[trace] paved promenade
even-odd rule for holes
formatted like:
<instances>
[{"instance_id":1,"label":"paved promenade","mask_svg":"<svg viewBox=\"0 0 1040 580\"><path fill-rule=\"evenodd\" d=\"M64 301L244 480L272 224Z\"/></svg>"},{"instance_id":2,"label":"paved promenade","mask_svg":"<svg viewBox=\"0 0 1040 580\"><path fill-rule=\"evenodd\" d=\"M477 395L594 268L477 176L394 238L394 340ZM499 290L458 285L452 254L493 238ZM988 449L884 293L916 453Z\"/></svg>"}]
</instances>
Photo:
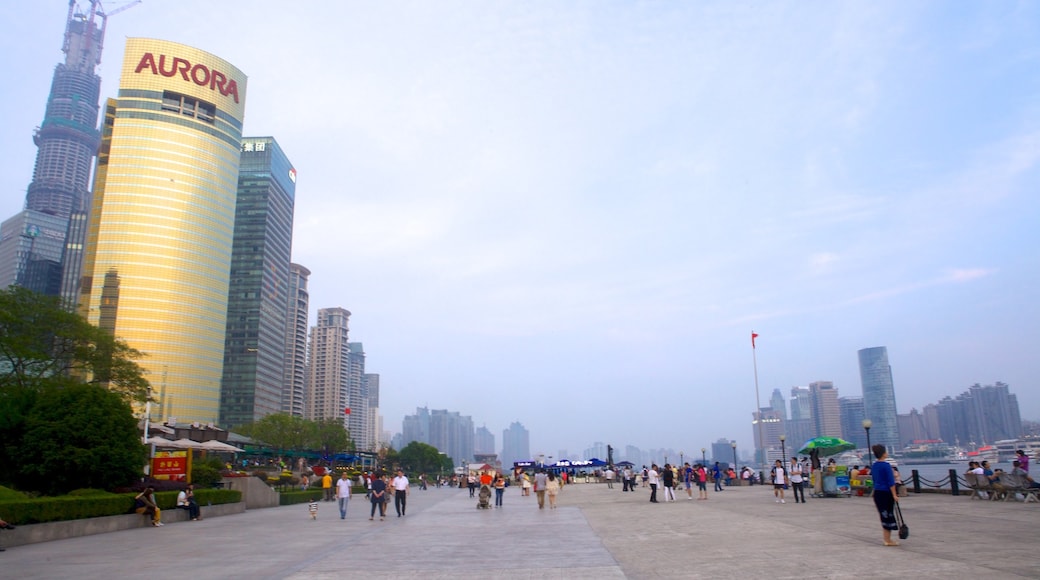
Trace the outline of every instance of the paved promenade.
<instances>
[{"instance_id":1,"label":"paved promenade","mask_svg":"<svg viewBox=\"0 0 1040 580\"><path fill-rule=\"evenodd\" d=\"M333 503L321 503L317 522L309 519L306 505L250 510L241 514L9 548L0 555L0 572L4 578L35 579L69 578L110 580L114 578L189 579L462 578L475 575L484 578L750 578L776 580L787 578L1040 578L1040 558L1036 554L1040 505L971 501L967 498L927 494L902 500L911 535L900 547L882 547L877 516L870 498L810 499L807 504L775 504L770 489L762 486L735 488L711 495L709 501L685 500L685 493L674 503L649 504L648 492L622 493L619 486L575 484L563 490L557 510L538 510L534 495L522 498L517 488L508 488L503 509L478 510L466 490L448 489L412 490L407 517L397 519L391 506L386 522L368 521L368 504L362 496L352 500L347 519L341 521ZM11 546L4 540L17 532L0 532L0 545Z\"/></svg>"}]
</instances>

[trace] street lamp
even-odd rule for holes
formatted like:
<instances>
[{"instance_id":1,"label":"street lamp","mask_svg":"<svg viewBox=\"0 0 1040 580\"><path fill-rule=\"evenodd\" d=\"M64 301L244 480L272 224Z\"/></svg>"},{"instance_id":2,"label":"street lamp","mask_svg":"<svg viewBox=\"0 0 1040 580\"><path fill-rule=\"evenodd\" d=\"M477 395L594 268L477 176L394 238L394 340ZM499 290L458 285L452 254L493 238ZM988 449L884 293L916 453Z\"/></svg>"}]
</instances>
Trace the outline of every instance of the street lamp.
<instances>
[{"instance_id":1,"label":"street lamp","mask_svg":"<svg viewBox=\"0 0 1040 580\"><path fill-rule=\"evenodd\" d=\"M684 460L684 452L682 451L680 451L680 467L684 465L685 465Z\"/></svg>"},{"instance_id":2,"label":"street lamp","mask_svg":"<svg viewBox=\"0 0 1040 580\"><path fill-rule=\"evenodd\" d=\"M785 445L786 435L782 434L779 437L782 447L782 465L786 465L786 454Z\"/></svg>"},{"instance_id":3,"label":"street lamp","mask_svg":"<svg viewBox=\"0 0 1040 580\"><path fill-rule=\"evenodd\" d=\"M736 473L737 463L737 454L736 450L737 448L737 444L734 440L733 442L732 440L731 445L733 453L733 468Z\"/></svg>"},{"instance_id":4,"label":"street lamp","mask_svg":"<svg viewBox=\"0 0 1040 580\"><path fill-rule=\"evenodd\" d=\"M702 465L706 465L706 448L702 447L701 449L702 453Z\"/></svg>"},{"instance_id":5,"label":"street lamp","mask_svg":"<svg viewBox=\"0 0 1040 580\"><path fill-rule=\"evenodd\" d=\"M870 437L869 433L872 426L872 421L868 418L862 421L862 425L865 430L866 434L867 446L867 454L868 452L867 461L872 464L871 453L872 453L870 441Z\"/></svg>"}]
</instances>

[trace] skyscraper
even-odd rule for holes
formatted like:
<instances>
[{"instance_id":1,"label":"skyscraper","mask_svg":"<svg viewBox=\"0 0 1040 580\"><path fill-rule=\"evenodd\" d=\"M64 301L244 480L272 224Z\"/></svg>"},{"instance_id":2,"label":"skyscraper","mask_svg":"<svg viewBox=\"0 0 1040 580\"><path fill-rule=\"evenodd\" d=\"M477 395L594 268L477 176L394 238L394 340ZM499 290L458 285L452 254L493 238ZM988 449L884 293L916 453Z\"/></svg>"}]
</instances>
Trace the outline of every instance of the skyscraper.
<instances>
[{"instance_id":1,"label":"skyscraper","mask_svg":"<svg viewBox=\"0 0 1040 580\"><path fill-rule=\"evenodd\" d=\"M855 444L857 448L864 449L867 447L866 432L863 426L863 421L865 417L863 399L859 397L840 397L838 399L843 431L842 438ZM871 444L875 442L872 437Z\"/></svg>"},{"instance_id":2,"label":"skyscraper","mask_svg":"<svg viewBox=\"0 0 1040 580\"><path fill-rule=\"evenodd\" d=\"M455 466L474 461L474 430L472 418L458 413L445 410L432 410L418 407L415 415L404 417L402 428L402 446L414 441L425 443L434 447L449 457Z\"/></svg>"},{"instance_id":3,"label":"skyscraper","mask_svg":"<svg viewBox=\"0 0 1040 580\"><path fill-rule=\"evenodd\" d=\"M32 137L38 149L32 181L27 190L25 209L0 225L0 287L17 284L42 293L57 295L61 292L63 257L70 216L77 215L81 227L90 201L89 189L91 172L100 142L100 134L97 129L101 79L95 72L101 58L106 17L99 9L98 2L91 2L88 13L77 12L75 3L70 1L62 49L66 60L56 65L43 121ZM78 253L74 258L78 267Z\"/></svg>"},{"instance_id":4,"label":"skyscraper","mask_svg":"<svg viewBox=\"0 0 1040 580\"><path fill-rule=\"evenodd\" d=\"M779 388L775 388L772 393L770 401L770 405L772 409L780 414L780 418L786 421L788 417L787 410L787 406L781 390Z\"/></svg>"},{"instance_id":5,"label":"skyscraper","mask_svg":"<svg viewBox=\"0 0 1040 580\"><path fill-rule=\"evenodd\" d=\"M369 429L370 449L376 452L384 443L388 443L388 438L383 437L382 422L382 418L379 413L380 387L380 375L376 373L365 373L364 378L365 390L367 397L368 421L367 429Z\"/></svg>"},{"instance_id":6,"label":"skyscraper","mask_svg":"<svg viewBox=\"0 0 1040 580\"><path fill-rule=\"evenodd\" d=\"M810 383L809 388L815 432L812 436L826 436L839 437L843 436L838 395L838 391L830 381L819 381Z\"/></svg>"},{"instance_id":7,"label":"skyscraper","mask_svg":"<svg viewBox=\"0 0 1040 580\"><path fill-rule=\"evenodd\" d=\"M898 430L897 413L892 374L888 359L886 346L860 349L858 354L863 396L865 418L872 420L871 437L872 442L883 444L890 450L902 449Z\"/></svg>"},{"instance_id":8,"label":"skyscraper","mask_svg":"<svg viewBox=\"0 0 1040 580\"><path fill-rule=\"evenodd\" d=\"M306 402L306 418L312 420L331 418L342 420L345 429L348 428L349 390L350 367L349 326L350 312L342 307L319 309L315 325L311 332L309 367Z\"/></svg>"},{"instance_id":9,"label":"skyscraper","mask_svg":"<svg viewBox=\"0 0 1040 580\"><path fill-rule=\"evenodd\" d=\"M510 469L516 461L528 461L532 459L530 448L530 438L528 430L519 422L515 421L506 429L503 432L501 460L504 469Z\"/></svg>"},{"instance_id":10,"label":"skyscraper","mask_svg":"<svg viewBox=\"0 0 1040 580\"><path fill-rule=\"evenodd\" d=\"M230 270L246 87L246 75L223 59L191 47L167 41L135 38L127 39L118 99L109 101L84 254L80 308L90 322L108 330L147 356L141 363L162 404L160 416L193 422L217 422L219 413Z\"/></svg>"},{"instance_id":11,"label":"skyscraper","mask_svg":"<svg viewBox=\"0 0 1040 580\"><path fill-rule=\"evenodd\" d=\"M350 413L346 415L348 429L357 450L372 450L371 432L369 428L368 418L369 414L368 407L369 402L364 381L366 358L363 343L353 342L348 344L350 350L348 358L350 364L347 388L347 405L350 409Z\"/></svg>"},{"instance_id":12,"label":"skyscraper","mask_svg":"<svg viewBox=\"0 0 1040 580\"><path fill-rule=\"evenodd\" d=\"M492 455L496 453L495 438L493 434L484 425L475 429L474 448L474 454Z\"/></svg>"},{"instance_id":13,"label":"skyscraper","mask_svg":"<svg viewBox=\"0 0 1040 580\"><path fill-rule=\"evenodd\" d=\"M307 380L307 337L309 322L309 293L307 287L311 271L300 264L291 263L290 268L284 354L285 360L281 411L297 417L305 417L305 400Z\"/></svg>"},{"instance_id":14,"label":"skyscraper","mask_svg":"<svg viewBox=\"0 0 1040 580\"><path fill-rule=\"evenodd\" d=\"M251 137L242 140L230 273L220 415L220 424L226 428L251 422L281 411L285 392L286 335L296 172L278 144L272 137Z\"/></svg>"}]
</instances>

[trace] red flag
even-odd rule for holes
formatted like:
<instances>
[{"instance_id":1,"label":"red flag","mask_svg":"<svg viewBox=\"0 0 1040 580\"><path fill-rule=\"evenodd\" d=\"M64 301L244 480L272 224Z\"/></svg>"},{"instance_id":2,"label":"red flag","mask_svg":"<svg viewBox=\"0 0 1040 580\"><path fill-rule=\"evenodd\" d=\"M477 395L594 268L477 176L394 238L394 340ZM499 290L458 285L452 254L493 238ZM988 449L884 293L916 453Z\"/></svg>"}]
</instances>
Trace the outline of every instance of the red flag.
<instances>
[{"instance_id":1,"label":"red flag","mask_svg":"<svg viewBox=\"0 0 1040 580\"><path fill-rule=\"evenodd\" d=\"M347 408L345 408L344 412L346 415L350 415L351 414L351 410L348 406Z\"/></svg>"},{"instance_id":2,"label":"red flag","mask_svg":"<svg viewBox=\"0 0 1040 580\"><path fill-rule=\"evenodd\" d=\"M755 349L755 337L756 339L759 335L756 333L752 331L751 336L751 340L753 349Z\"/></svg>"}]
</instances>

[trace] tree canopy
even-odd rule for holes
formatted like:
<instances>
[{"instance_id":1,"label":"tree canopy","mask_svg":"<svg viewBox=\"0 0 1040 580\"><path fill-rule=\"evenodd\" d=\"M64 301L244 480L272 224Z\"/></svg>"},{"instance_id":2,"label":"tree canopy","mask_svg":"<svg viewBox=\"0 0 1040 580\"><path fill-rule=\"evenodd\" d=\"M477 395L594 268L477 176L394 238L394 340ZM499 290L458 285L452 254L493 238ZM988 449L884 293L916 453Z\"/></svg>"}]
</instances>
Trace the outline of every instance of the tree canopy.
<instances>
[{"instance_id":1,"label":"tree canopy","mask_svg":"<svg viewBox=\"0 0 1040 580\"><path fill-rule=\"evenodd\" d=\"M453 466L452 459L439 452L437 448L421 442L413 441L407 445L397 453L397 461L401 467L410 473L436 473L442 471L452 472Z\"/></svg>"},{"instance_id":2,"label":"tree canopy","mask_svg":"<svg viewBox=\"0 0 1040 580\"><path fill-rule=\"evenodd\" d=\"M41 295L17 286L0 291L0 482L16 482L22 490L57 493L71 486L103 488L124 485L141 473L145 457L130 402L146 400L149 384L136 360L144 355L75 314L63 309L59 298Z\"/></svg>"},{"instance_id":3,"label":"tree canopy","mask_svg":"<svg viewBox=\"0 0 1040 580\"><path fill-rule=\"evenodd\" d=\"M283 413L275 413L264 417L253 423L236 428L237 431L275 449L283 451L316 451L327 455L352 450L353 445L347 431L340 420L334 419L309 420Z\"/></svg>"},{"instance_id":4,"label":"tree canopy","mask_svg":"<svg viewBox=\"0 0 1040 580\"><path fill-rule=\"evenodd\" d=\"M19 388L38 390L50 384L62 384L68 376L76 377L82 382L104 386L132 400L145 401L149 385L137 361L145 356L104 330L94 326L77 314L64 310L58 297L42 295L24 288L12 286L0 292L0 389Z\"/></svg>"}]
</instances>

